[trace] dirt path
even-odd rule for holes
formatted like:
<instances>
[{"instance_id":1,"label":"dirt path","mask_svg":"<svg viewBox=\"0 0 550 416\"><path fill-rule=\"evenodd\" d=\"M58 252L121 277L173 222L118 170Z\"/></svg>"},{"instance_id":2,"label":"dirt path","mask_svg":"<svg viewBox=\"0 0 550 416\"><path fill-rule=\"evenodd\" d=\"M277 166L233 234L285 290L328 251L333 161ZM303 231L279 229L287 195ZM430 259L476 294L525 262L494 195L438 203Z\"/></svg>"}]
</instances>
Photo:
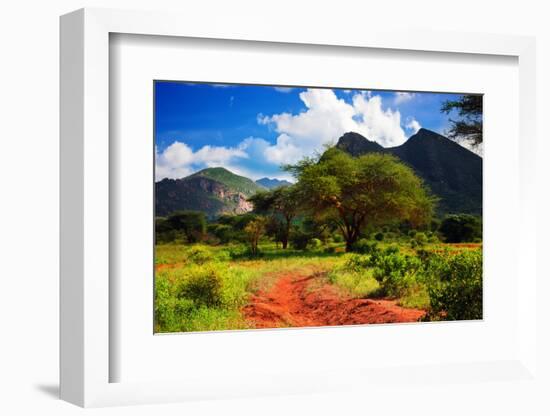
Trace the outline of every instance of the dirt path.
<instances>
[{"instance_id":1,"label":"dirt path","mask_svg":"<svg viewBox=\"0 0 550 416\"><path fill-rule=\"evenodd\" d=\"M282 273L270 290L266 292L260 292L251 298L251 302L242 309L246 319L258 328L291 327L360 324L411 322L418 321L426 312L421 310L404 308L397 305L395 301L379 299L350 299L342 296L335 287L325 282L321 275L306 276L293 273Z\"/></svg>"}]
</instances>

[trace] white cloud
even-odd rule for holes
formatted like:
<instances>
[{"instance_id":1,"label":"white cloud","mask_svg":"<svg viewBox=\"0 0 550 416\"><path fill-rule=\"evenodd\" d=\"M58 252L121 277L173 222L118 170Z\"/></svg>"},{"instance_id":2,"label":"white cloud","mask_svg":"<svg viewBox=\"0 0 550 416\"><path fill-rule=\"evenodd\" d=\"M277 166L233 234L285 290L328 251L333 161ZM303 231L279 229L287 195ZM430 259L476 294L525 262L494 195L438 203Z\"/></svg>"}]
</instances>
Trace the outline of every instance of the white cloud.
<instances>
[{"instance_id":1,"label":"white cloud","mask_svg":"<svg viewBox=\"0 0 550 416\"><path fill-rule=\"evenodd\" d=\"M280 134L277 139L277 143L273 146L270 146L265 149L264 154L265 158L271 163L280 165L290 163L295 163L299 161L303 155L303 149L297 147L293 138L285 134Z\"/></svg>"},{"instance_id":2,"label":"white cloud","mask_svg":"<svg viewBox=\"0 0 550 416\"><path fill-rule=\"evenodd\" d=\"M397 105L411 100L415 97L415 93L403 92L396 92L395 94L394 103Z\"/></svg>"},{"instance_id":3,"label":"white cloud","mask_svg":"<svg viewBox=\"0 0 550 416\"><path fill-rule=\"evenodd\" d=\"M412 131L413 134L416 134L421 128L422 127L418 121L413 117L408 117L405 126L408 130Z\"/></svg>"},{"instance_id":4,"label":"white cloud","mask_svg":"<svg viewBox=\"0 0 550 416\"><path fill-rule=\"evenodd\" d=\"M378 95L372 95L369 99L369 96L364 94L356 94L353 98L353 104L359 119L357 132L362 134L369 139L377 142L384 147L391 147L400 145L406 141L406 137L401 124L401 116L399 111L390 108L384 109L382 105L382 98Z\"/></svg>"},{"instance_id":5,"label":"white cloud","mask_svg":"<svg viewBox=\"0 0 550 416\"><path fill-rule=\"evenodd\" d=\"M405 133L401 125L401 116L399 111L388 108L384 109L382 103L382 97L369 93L357 93L352 98L352 104L338 98L331 89L309 89L298 95L307 109L297 114L283 113L267 116L258 114L258 122L272 127L280 134L276 144L266 149L264 153L268 162L273 163L293 163L302 157L323 149L324 145L335 142L340 136L349 131L354 131L387 147L401 145L406 139Z\"/></svg>"},{"instance_id":6,"label":"white cloud","mask_svg":"<svg viewBox=\"0 0 550 416\"><path fill-rule=\"evenodd\" d=\"M295 88L289 87L274 87L275 90L282 93L290 93Z\"/></svg>"},{"instance_id":7,"label":"white cloud","mask_svg":"<svg viewBox=\"0 0 550 416\"><path fill-rule=\"evenodd\" d=\"M483 157L483 143L476 144L472 139L464 137L460 137L455 139L455 142L462 146L463 147L471 151L481 157Z\"/></svg>"},{"instance_id":8,"label":"white cloud","mask_svg":"<svg viewBox=\"0 0 550 416\"><path fill-rule=\"evenodd\" d=\"M206 167L210 167L223 166L237 159L245 159L249 156L243 149L214 146L205 146L195 152L186 144L182 142L176 141L159 153L155 148L155 172L156 180L158 181L164 178L170 178L174 179L187 176L198 169Z\"/></svg>"}]
</instances>

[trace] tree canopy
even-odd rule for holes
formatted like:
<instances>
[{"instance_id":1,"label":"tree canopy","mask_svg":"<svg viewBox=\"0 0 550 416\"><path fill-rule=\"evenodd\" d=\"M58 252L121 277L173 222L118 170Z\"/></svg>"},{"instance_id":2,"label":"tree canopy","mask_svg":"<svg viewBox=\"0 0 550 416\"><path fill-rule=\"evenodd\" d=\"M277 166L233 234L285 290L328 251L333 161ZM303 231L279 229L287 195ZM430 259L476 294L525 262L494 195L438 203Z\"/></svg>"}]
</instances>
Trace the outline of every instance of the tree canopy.
<instances>
[{"instance_id":1,"label":"tree canopy","mask_svg":"<svg viewBox=\"0 0 550 416\"><path fill-rule=\"evenodd\" d=\"M288 245L290 230L293 220L298 214L300 206L300 199L298 193L298 188L295 186L287 186L273 189L269 191L259 192L248 199L253 203L255 212L269 215L277 223L276 230L277 237L281 242L284 250Z\"/></svg>"},{"instance_id":2,"label":"tree canopy","mask_svg":"<svg viewBox=\"0 0 550 416\"><path fill-rule=\"evenodd\" d=\"M360 236L360 232L367 226L375 226L407 220L416 225L424 224L432 218L435 200L429 193L422 181L409 167L398 161L396 157L385 154L374 153L355 158L336 148L330 148L317 160L313 158L305 159L294 165L285 167L297 177L301 207L309 212L312 216L333 222L340 230L346 242L346 250L349 251Z\"/></svg>"},{"instance_id":3,"label":"tree canopy","mask_svg":"<svg viewBox=\"0 0 550 416\"><path fill-rule=\"evenodd\" d=\"M482 97L481 95L463 95L459 100L448 100L443 103L441 108L441 112L448 114L456 110L460 119L450 119L451 127L447 134L449 138L454 139L463 137L472 140L475 145L480 144L483 140Z\"/></svg>"},{"instance_id":4,"label":"tree canopy","mask_svg":"<svg viewBox=\"0 0 550 416\"><path fill-rule=\"evenodd\" d=\"M191 243L201 241L206 231L206 220L204 212L192 211L176 211L167 217L166 221L172 229L183 233L187 241Z\"/></svg>"}]
</instances>

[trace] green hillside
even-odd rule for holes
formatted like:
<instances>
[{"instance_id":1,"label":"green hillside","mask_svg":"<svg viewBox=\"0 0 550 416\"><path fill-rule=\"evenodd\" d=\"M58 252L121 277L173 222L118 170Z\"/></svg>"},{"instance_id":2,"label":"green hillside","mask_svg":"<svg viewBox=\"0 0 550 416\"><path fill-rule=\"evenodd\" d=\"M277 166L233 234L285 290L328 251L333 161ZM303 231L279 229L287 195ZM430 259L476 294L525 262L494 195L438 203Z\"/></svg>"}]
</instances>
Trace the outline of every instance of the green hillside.
<instances>
[{"instance_id":1,"label":"green hillside","mask_svg":"<svg viewBox=\"0 0 550 416\"><path fill-rule=\"evenodd\" d=\"M265 190L265 187L261 186L250 179L242 176L237 175L222 167L205 168L189 177L202 177L214 180L226 186L234 191L243 193L248 197L261 190Z\"/></svg>"}]
</instances>

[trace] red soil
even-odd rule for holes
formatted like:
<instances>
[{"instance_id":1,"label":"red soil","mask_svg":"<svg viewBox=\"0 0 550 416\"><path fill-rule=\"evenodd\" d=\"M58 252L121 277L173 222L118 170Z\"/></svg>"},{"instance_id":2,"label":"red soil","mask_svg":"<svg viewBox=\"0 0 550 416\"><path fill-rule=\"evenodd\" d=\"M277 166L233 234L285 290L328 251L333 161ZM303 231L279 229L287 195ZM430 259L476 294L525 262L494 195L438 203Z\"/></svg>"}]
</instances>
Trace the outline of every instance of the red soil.
<instances>
[{"instance_id":1,"label":"red soil","mask_svg":"<svg viewBox=\"0 0 550 416\"><path fill-rule=\"evenodd\" d=\"M425 311L400 307L395 301L382 299L350 299L337 292L335 287L323 282L321 277L317 275L309 276L297 275L287 273L281 275L277 281L269 291L265 293L261 292L251 298L251 302L242 309L247 320L257 328L323 326L407 322L416 322L425 315Z\"/></svg>"},{"instance_id":2,"label":"red soil","mask_svg":"<svg viewBox=\"0 0 550 416\"><path fill-rule=\"evenodd\" d=\"M155 270L157 271L160 271L164 269L172 269L183 265L186 263L164 263L160 264L156 264L155 266Z\"/></svg>"}]
</instances>

